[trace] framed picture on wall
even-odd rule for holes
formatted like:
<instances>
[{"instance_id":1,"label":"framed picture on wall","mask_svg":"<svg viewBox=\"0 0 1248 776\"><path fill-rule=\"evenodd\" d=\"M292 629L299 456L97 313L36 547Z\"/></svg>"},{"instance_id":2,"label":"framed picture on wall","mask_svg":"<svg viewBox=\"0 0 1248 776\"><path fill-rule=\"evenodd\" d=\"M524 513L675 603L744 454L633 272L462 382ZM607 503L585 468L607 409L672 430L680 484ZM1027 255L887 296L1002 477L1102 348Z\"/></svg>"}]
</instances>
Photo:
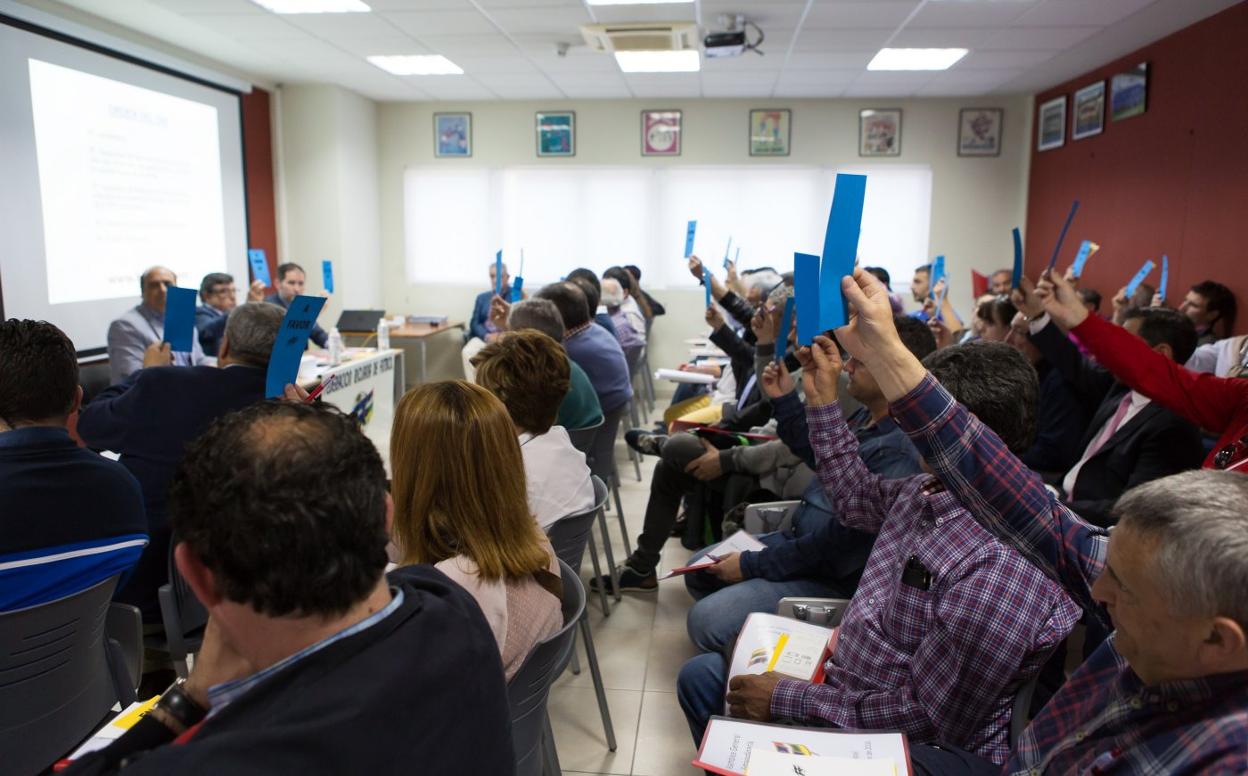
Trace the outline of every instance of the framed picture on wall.
<instances>
[{"instance_id":1,"label":"framed picture on wall","mask_svg":"<svg viewBox=\"0 0 1248 776\"><path fill-rule=\"evenodd\" d=\"M970 157L995 157L1000 155L1003 118L1003 108L964 108L959 111L958 155Z\"/></svg>"},{"instance_id":2,"label":"framed picture on wall","mask_svg":"<svg viewBox=\"0 0 1248 776\"><path fill-rule=\"evenodd\" d=\"M865 157L878 157L899 156L901 152L901 121L902 113L900 109L865 109L860 111L859 155Z\"/></svg>"},{"instance_id":3,"label":"framed picture on wall","mask_svg":"<svg viewBox=\"0 0 1248 776\"><path fill-rule=\"evenodd\" d=\"M1062 95L1046 102L1040 106L1037 123L1037 151L1044 151L1063 146L1065 139L1066 115L1066 96Z\"/></svg>"},{"instance_id":4,"label":"framed picture on wall","mask_svg":"<svg viewBox=\"0 0 1248 776\"><path fill-rule=\"evenodd\" d=\"M1077 91L1074 96L1073 111L1072 139L1077 140L1099 134L1103 131L1105 116L1105 81L1099 81Z\"/></svg>"},{"instance_id":5,"label":"framed picture on wall","mask_svg":"<svg viewBox=\"0 0 1248 776\"><path fill-rule=\"evenodd\" d=\"M538 157L570 157L575 155L575 113L571 111L559 112L536 112L536 148Z\"/></svg>"},{"instance_id":6,"label":"framed picture on wall","mask_svg":"<svg viewBox=\"0 0 1248 776\"><path fill-rule=\"evenodd\" d=\"M750 122L749 152L751 156L786 156L790 155L791 129L791 109L756 109L749 112Z\"/></svg>"},{"instance_id":7,"label":"framed picture on wall","mask_svg":"<svg viewBox=\"0 0 1248 776\"><path fill-rule=\"evenodd\" d=\"M435 157L443 158L472 157L472 136L471 113L434 113Z\"/></svg>"},{"instance_id":8,"label":"framed picture on wall","mask_svg":"<svg viewBox=\"0 0 1248 776\"><path fill-rule=\"evenodd\" d=\"M1141 63L1129 71L1116 74L1111 78L1111 114L1114 121L1141 115L1146 111L1148 72L1148 63Z\"/></svg>"},{"instance_id":9,"label":"framed picture on wall","mask_svg":"<svg viewBox=\"0 0 1248 776\"><path fill-rule=\"evenodd\" d=\"M643 156L680 156L682 148L682 110L643 110L641 114L641 152Z\"/></svg>"}]
</instances>

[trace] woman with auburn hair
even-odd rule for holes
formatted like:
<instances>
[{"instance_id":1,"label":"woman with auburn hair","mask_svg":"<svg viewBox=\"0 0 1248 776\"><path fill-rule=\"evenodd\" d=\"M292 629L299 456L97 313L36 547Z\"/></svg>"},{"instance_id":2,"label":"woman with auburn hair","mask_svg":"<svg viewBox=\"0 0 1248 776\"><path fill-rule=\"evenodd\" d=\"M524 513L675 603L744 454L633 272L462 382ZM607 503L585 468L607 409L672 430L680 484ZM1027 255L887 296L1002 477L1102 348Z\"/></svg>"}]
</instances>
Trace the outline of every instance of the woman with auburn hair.
<instances>
[{"instance_id":1,"label":"woman with auburn hair","mask_svg":"<svg viewBox=\"0 0 1248 776\"><path fill-rule=\"evenodd\" d=\"M404 564L431 563L476 598L498 643L507 680L511 679L535 645L562 627L562 585L556 556L527 507L525 474L514 426L503 403L484 388L460 380L423 384L404 395L396 408L391 441L392 491L395 507L393 538Z\"/></svg>"}]
</instances>

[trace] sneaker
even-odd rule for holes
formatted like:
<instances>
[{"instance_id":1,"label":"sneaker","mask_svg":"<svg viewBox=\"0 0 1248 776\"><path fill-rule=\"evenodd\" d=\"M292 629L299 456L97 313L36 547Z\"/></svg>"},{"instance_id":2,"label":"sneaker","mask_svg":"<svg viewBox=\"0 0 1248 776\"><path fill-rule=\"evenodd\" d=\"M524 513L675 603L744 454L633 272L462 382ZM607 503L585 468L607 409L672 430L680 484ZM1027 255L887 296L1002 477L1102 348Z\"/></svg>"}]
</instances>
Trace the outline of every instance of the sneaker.
<instances>
[{"instance_id":1,"label":"sneaker","mask_svg":"<svg viewBox=\"0 0 1248 776\"><path fill-rule=\"evenodd\" d=\"M653 571L643 575L626 564L621 566L617 570L621 591L652 592L657 590L657 574ZM614 589L610 575L604 575L596 579L591 579L589 587L592 592L597 593L601 585L607 594L614 595Z\"/></svg>"},{"instance_id":2,"label":"sneaker","mask_svg":"<svg viewBox=\"0 0 1248 776\"><path fill-rule=\"evenodd\" d=\"M643 429L631 429L625 432L625 440L628 446L641 454L657 456L661 454L662 448L668 438L667 435L647 431Z\"/></svg>"}]
</instances>

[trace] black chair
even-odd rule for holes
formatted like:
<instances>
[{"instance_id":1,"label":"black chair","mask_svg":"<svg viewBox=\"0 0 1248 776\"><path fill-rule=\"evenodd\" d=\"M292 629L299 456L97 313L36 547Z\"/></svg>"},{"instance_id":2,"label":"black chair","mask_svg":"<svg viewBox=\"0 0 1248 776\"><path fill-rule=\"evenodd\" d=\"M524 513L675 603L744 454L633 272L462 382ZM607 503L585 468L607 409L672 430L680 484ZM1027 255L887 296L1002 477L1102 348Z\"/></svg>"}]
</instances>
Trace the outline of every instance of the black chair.
<instances>
[{"instance_id":1,"label":"black chair","mask_svg":"<svg viewBox=\"0 0 1248 776\"><path fill-rule=\"evenodd\" d=\"M516 759L516 776L557 776L561 771L547 709L550 687L567 667L574 648L575 629L583 617L586 597L585 588L574 570L560 559L560 572L563 583L562 607L564 624L556 633L535 647L508 684L513 746Z\"/></svg>"},{"instance_id":2,"label":"black chair","mask_svg":"<svg viewBox=\"0 0 1248 776\"><path fill-rule=\"evenodd\" d=\"M574 448L584 454L596 479L595 489L599 483L605 483L609 481L596 473L593 467L592 454L595 441L604 424L605 419L594 425L576 429L567 429ZM599 499L597 490L595 490L595 502L601 502L603 508L598 513L608 570L613 582L613 589L617 591L615 595L617 601L621 600L618 583L618 570L614 561L614 555L607 528L605 513L607 502L605 496ZM594 561L596 572L598 569L598 554L595 540L591 531L588 537L589 550ZM610 610L605 590L600 590L601 605L604 616L609 616Z\"/></svg>"},{"instance_id":3,"label":"black chair","mask_svg":"<svg viewBox=\"0 0 1248 776\"><path fill-rule=\"evenodd\" d=\"M594 476L595 506L585 512L564 517L547 527L547 535L560 561L579 573L587 543L591 539L594 519L600 516L608 494L605 484ZM605 693L605 686L601 675L586 608L578 622L592 677L609 749L615 751L617 746ZM579 662L574 648L571 657L571 668L574 674L579 674ZM596 553L592 556L595 579L601 575ZM603 601L604 612L608 611L605 592L600 585L599 593Z\"/></svg>"},{"instance_id":4,"label":"black chair","mask_svg":"<svg viewBox=\"0 0 1248 776\"><path fill-rule=\"evenodd\" d=\"M590 471L605 482L611 488L623 536L623 545L626 555L632 554L627 526L625 521L619 489L620 481L615 458L615 448L621 421L628 409L626 404L606 414L602 424L595 435L589 458Z\"/></svg>"},{"instance_id":5,"label":"black chair","mask_svg":"<svg viewBox=\"0 0 1248 776\"><path fill-rule=\"evenodd\" d=\"M116 703L127 705L134 701L134 689L119 650L105 637L105 621L110 599L118 580L116 575L78 593L47 603L0 614L0 770L7 776L24 776L41 773L95 731Z\"/></svg>"},{"instance_id":6,"label":"black chair","mask_svg":"<svg viewBox=\"0 0 1248 776\"><path fill-rule=\"evenodd\" d=\"M144 664L144 638L141 612L138 607L113 601L108 608L106 619L106 637L118 645L127 671L136 691L141 681Z\"/></svg>"},{"instance_id":7,"label":"black chair","mask_svg":"<svg viewBox=\"0 0 1248 776\"><path fill-rule=\"evenodd\" d=\"M168 653L179 678L185 678L189 675L188 655L199 652L208 618L208 613L179 572L173 559L173 554L176 543L175 539L170 541L168 568L169 582L158 588L158 597L164 630L163 636L153 635L145 638L145 646L154 650Z\"/></svg>"}]
</instances>

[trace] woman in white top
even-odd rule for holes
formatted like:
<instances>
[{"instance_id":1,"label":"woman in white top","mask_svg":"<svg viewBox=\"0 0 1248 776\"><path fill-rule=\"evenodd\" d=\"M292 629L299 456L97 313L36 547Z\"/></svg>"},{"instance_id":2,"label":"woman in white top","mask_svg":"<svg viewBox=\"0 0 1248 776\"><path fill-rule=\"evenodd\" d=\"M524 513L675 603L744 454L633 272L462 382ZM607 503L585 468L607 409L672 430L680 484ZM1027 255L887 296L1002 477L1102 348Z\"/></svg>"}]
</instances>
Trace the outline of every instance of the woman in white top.
<instances>
[{"instance_id":1,"label":"woman in white top","mask_svg":"<svg viewBox=\"0 0 1248 776\"><path fill-rule=\"evenodd\" d=\"M528 509L523 461L507 410L493 394L463 380L424 384L408 392L397 405L391 440L392 490L395 506L393 537L404 564L431 563L475 597L498 643L506 678L510 680L537 643L553 634L562 626L562 586L556 555Z\"/></svg>"}]
</instances>

